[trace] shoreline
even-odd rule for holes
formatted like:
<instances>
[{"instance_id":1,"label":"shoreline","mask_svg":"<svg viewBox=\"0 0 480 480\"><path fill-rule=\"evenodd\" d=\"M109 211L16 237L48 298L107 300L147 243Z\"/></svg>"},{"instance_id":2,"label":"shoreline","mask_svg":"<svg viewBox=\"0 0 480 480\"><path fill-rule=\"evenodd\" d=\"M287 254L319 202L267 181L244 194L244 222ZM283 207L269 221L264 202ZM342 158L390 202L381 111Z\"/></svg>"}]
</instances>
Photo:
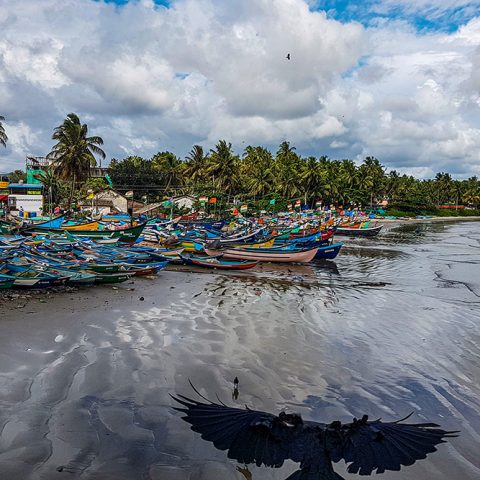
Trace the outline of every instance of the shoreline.
<instances>
[{"instance_id":1,"label":"shoreline","mask_svg":"<svg viewBox=\"0 0 480 480\"><path fill-rule=\"evenodd\" d=\"M480 221L480 216L451 216L447 217L435 217L427 218L403 217L394 219L386 218L375 218L370 220L377 224L383 223L386 224L398 224L421 223L437 223L444 222L467 221Z\"/></svg>"}]
</instances>

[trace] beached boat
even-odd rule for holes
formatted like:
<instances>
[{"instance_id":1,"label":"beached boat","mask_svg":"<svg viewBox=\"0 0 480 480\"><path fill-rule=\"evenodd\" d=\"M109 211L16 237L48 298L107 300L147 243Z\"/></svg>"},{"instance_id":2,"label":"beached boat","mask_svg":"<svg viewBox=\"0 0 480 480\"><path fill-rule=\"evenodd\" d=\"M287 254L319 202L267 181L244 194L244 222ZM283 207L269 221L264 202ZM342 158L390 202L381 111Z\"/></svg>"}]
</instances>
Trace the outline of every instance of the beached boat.
<instances>
[{"instance_id":1,"label":"beached boat","mask_svg":"<svg viewBox=\"0 0 480 480\"><path fill-rule=\"evenodd\" d=\"M206 268L226 270L243 270L252 268L258 265L258 261L242 260L225 260L221 257L219 258L213 257L197 257L189 255L184 255L180 255L180 256L184 264L189 265L197 266Z\"/></svg>"},{"instance_id":2,"label":"beached boat","mask_svg":"<svg viewBox=\"0 0 480 480\"><path fill-rule=\"evenodd\" d=\"M315 256L315 259L334 259L340 252L341 248L343 245L343 243L336 243L338 244L326 245L328 246L319 247L317 252Z\"/></svg>"},{"instance_id":3,"label":"beached boat","mask_svg":"<svg viewBox=\"0 0 480 480\"><path fill-rule=\"evenodd\" d=\"M216 250L205 248L206 254L213 256L223 254L223 258L226 258L238 260L249 260L265 262L292 263L308 263L314 258L319 248L292 250L283 250L280 248L265 249L255 248L229 248Z\"/></svg>"},{"instance_id":4,"label":"beached boat","mask_svg":"<svg viewBox=\"0 0 480 480\"><path fill-rule=\"evenodd\" d=\"M146 222L138 225L122 229L114 230L74 230L73 233L75 237L87 237L93 239L118 238L120 243L134 243L141 234L146 224ZM34 226L28 226L22 230L22 234L26 235L37 234L53 234L62 235L65 231L61 228L57 229L45 228Z\"/></svg>"},{"instance_id":5,"label":"beached boat","mask_svg":"<svg viewBox=\"0 0 480 480\"><path fill-rule=\"evenodd\" d=\"M90 222L78 224L65 224L61 225L61 229L74 232L78 230L92 230L94 231L98 230L99 224L97 221L90 221Z\"/></svg>"},{"instance_id":6,"label":"beached boat","mask_svg":"<svg viewBox=\"0 0 480 480\"><path fill-rule=\"evenodd\" d=\"M360 226L349 226L337 227L336 232L337 235L359 236L366 237L372 237L378 235L382 229L383 225L379 225L374 227L365 227L361 228Z\"/></svg>"},{"instance_id":7,"label":"beached boat","mask_svg":"<svg viewBox=\"0 0 480 480\"><path fill-rule=\"evenodd\" d=\"M134 276L146 276L155 275L166 267L169 261L164 261L160 262L145 264L123 264L119 272L125 271L134 274Z\"/></svg>"},{"instance_id":8,"label":"beached boat","mask_svg":"<svg viewBox=\"0 0 480 480\"><path fill-rule=\"evenodd\" d=\"M14 284L15 280L15 277L11 275L1 274L0 275L0 289L7 289L11 288Z\"/></svg>"},{"instance_id":9,"label":"beached boat","mask_svg":"<svg viewBox=\"0 0 480 480\"><path fill-rule=\"evenodd\" d=\"M17 226L9 222L2 220L0 220L0 234L5 235L9 235L13 233L16 230Z\"/></svg>"},{"instance_id":10,"label":"beached boat","mask_svg":"<svg viewBox=\"0 0 480 480\"><path fill-rule=\"evenodd\" d=\"M62 215L61 215L56 217L45 221L38 221L32 220L35 226L45 228L60 228L66 218Z\"/></svg>"},{"instance_id":11,"label":"beached boat","mask_svg":"<svg viewBox=\"0 0 480 480\"><path fill-rule=\"evenodd\" d=\"M129 272L107 273L100 273L92 272L95 276L95 282L93 283L100 284L106 284L121 283L126 281L131 278L134 274L134 272Z\"/></svg>"}]
</instances>

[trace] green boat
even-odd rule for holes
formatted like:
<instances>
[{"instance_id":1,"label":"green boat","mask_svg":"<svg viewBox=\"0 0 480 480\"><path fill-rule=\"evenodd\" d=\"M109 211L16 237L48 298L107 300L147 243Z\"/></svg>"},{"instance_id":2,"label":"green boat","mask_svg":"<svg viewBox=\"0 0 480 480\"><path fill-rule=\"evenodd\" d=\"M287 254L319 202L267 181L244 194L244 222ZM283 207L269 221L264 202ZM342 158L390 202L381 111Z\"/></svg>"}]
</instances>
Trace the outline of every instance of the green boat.
<instances>
[{"instance_id":1,"label":"green boat","mask_svg":"<svg viewBox=\"0 0 480 480\"><path fill-rule=\"evenodd\" d=\"M130 273L131 272L109 273L101 273L89 272L95 275L95 282L93 283L100 284L106 284L119 283L124 282L131 278L134 274L134 272Z\"/></svg>"},{"instance_id":2,"label":"green boat","mask_svg":"<svg viewBox=\"0 0 480 480\"><path fill-rule=\"evenodd\" d=\"M70 231L70 234L76 237L84 237L94 239L103 239L107 238L114 239L118 238L120 243L134 243L141 234L147 223L143 223L138 225L124 229L118 230L80 230ZM44 228L36 226L29 226L22 230L22 235L43 234L65 234L64 229L48 228Z\"/></svg>"},{"instance_id":3,"label":"green boat","mask_svg":"<svg viewBox=\"0 0 480 480\"><path fill-rule=\"evenodd\" d=\"M88 263L85 267L86 270L90 270L96 273L116 273L121 269L122 265L123 264L108 264Z\"/></svg>"},{"instance_id":4,"label":"green boat","mask_svg":"<svg viewBox=\"0 0 480 480\"><path fill-rule=\"evenodd\" d=\"M15 281L15 277L13 276L2 274L0 274L0 289L8 289L12 287Z\"/></svg>"},{"instance_id":5,"label":"green boat","mask_svg":"<svg viewBox=\"0 0 480 480\"><path fill-rule=\"evenodd\" d=\"M7 235L12 234L15 228L15 226L8 222L1 220L0 221L0 234L5 235Z\"/></svg>"}]
</instances>

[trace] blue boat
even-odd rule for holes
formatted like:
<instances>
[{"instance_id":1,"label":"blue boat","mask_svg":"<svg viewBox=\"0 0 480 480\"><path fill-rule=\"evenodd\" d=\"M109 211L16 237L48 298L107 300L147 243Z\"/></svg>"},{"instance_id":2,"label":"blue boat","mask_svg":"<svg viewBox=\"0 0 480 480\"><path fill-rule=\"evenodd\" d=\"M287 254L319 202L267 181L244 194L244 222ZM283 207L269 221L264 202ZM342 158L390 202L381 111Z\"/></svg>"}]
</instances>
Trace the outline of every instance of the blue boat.
<instances>
[{"instance_id":1,"label":"blue boat","mask_svg":"<svg viewBox=\"0 0 480 480\"><path fill-rule=\"evenodd\" d=\"M39 227L52 228L60 228L64 222L65 218L63 215L44 222L38 222L40 223L35 222L35 226Z\"/></svg>"},{"instance_id":2,"label":"blue boat","mask_svg":"<svg viewBox=\"0 0 480 480\"><path fill-rule=\"evenodd\" d=\"M343 244L344 243L336 243L338 244L334 244L325 246L318 248L318 250L314 258L317 259L334 259L339 253Z\"/></svg>"}]
</instances>

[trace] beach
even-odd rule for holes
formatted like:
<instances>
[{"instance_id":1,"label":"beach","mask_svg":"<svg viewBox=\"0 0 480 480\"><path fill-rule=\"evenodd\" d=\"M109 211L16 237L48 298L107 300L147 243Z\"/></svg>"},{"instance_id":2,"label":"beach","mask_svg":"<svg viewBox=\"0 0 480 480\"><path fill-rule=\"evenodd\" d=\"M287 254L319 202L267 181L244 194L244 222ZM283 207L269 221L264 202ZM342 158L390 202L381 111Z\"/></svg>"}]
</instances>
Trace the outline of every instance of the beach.
<instances>
[{"instance_id":1,"label":"beach","mask_svg":"<svg viewBox=\"0 0 480 480\"><path fill-rule=\"evenodd\" d=\"M480 282L478 277L480 238L480 222L442 223L410 221L415 225L392 224L376 239L337 238L347 244L335 261L286 266L269 264L248 272L211 273L174 267L153 279L137 279L123 284L28 295L18 291L0 301L0 471L2 478L45 480L64 478L182 480L243 479L234 460L195 433L182 420L170 395L177 393L195 397L189 381L205 396L239 406L279 413L283 409L300 413L306 420L347 422L364 414L387 421L413 414L413 422L433 421L448 429L461 431L460 436L439 447L439 452L399 472L387 472L378 477L387 480L460 480L479 478L480 416ZM253 480L284 479L298 468L290 460L280 469L249 466ZM340 462L334 469L345 478L354 478ZM233 379L239 378L239 397L232 397Z\"/></svg>"}]
</instances>

